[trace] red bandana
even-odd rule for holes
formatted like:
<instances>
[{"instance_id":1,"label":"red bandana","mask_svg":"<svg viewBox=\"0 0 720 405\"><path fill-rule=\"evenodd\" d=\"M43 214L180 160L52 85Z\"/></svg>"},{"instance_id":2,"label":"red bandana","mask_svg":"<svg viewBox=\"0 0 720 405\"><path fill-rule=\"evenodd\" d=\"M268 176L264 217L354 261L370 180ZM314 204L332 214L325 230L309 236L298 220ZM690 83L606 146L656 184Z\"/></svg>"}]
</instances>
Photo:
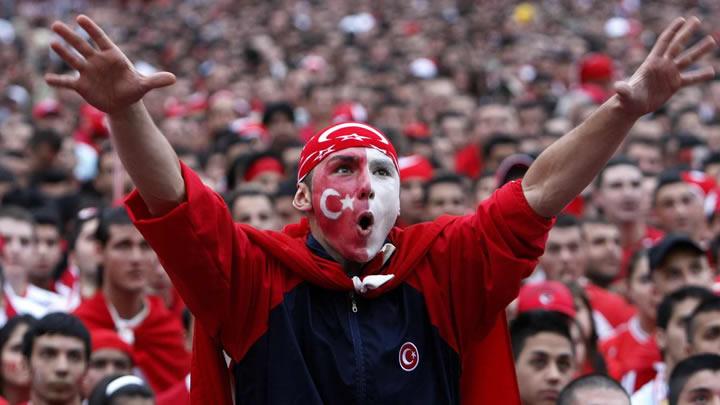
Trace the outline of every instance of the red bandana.
<instances>
[{"instance_id":1,"label":"red bandana","mask_svg":"<svg viewBox=\"0 0 720 405\"><path fill-rule=\"evenodd\" d=\"M312 169L333 152L354 147L363 147L376 149L391 158L399 173L397 153L388 139L378 130L368 125L354 122L347 122L328 127L313 136L304 147L301 153L298 172L298 182L302 181Z\"/></svg>"}]
</instances>

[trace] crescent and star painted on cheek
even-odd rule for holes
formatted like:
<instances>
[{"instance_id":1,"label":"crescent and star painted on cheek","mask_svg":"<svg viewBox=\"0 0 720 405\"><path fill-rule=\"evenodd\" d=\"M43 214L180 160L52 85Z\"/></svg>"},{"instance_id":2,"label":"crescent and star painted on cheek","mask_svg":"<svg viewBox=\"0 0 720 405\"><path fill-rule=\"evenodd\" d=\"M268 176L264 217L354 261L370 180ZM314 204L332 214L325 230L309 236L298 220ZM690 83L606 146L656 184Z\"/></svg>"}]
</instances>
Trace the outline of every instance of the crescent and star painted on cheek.
<instances>
[{"instance_id":1,"label":"crescent and star painted on cheek","mask_svg":"<svg viewBox=\"0 0 720 405\"><path fill-rule=\"evenodd\" d=\"M353 212L354 208L354 198L347 194L340 201L342 205L339 211L334 211L330 210L327 206L327 199L332 196L340 197L340 193L334 189L330 188L324 190L320 198L320 209L324 216L330 219L335 220L339 218L343 210L348 209Z\"/></svg>"}]
</instances>

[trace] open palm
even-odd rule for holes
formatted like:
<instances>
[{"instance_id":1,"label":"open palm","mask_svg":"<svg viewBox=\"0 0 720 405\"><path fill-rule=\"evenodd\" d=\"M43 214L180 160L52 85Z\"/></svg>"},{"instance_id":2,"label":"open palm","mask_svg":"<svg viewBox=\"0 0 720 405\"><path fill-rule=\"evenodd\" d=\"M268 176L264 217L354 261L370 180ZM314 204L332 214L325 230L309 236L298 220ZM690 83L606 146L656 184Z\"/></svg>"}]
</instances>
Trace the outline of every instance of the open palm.
<instances>
[{"instance_id":1,"label":"open palm","mask_svg":"<svg viewBox=\"0 0 720 405\"><path fill-rule=\"evenodd\" d=\"M58 42L51 43L52 49L67 63L79 73L72 75L46 74L45 79L50 85L75 90L91 105L107 113L112 113L128 107L139 100L148 92L153 89L170 85L175 82L175 76L168 72L161 72L145 77L137 71L126 56L89 17L82 15L77 18L78 24L87 32L94 43L95 48L61 22L55 22L52 26L53 30L77 51L77 54Z\"/></svg>"},{"instance_id":2,"label":"open palm","mask_svg":"<svg viewBox=\"0 0 720 405\"><path fill-rule=\"evenodd\" d=\"M713 68L708 66L694 71L684 71L691 65L717 46L716 42L711 36L707 36L687 50L683 51L689 38L700 25L700 19L693 17L688 19L678 18L662 33L657 42L646 59L628 81L615 83L615 87L623 107L628 113L639 116L655 111L660 107L681 88L712 78L714 74Z\"/></svg>"}]
</instances>

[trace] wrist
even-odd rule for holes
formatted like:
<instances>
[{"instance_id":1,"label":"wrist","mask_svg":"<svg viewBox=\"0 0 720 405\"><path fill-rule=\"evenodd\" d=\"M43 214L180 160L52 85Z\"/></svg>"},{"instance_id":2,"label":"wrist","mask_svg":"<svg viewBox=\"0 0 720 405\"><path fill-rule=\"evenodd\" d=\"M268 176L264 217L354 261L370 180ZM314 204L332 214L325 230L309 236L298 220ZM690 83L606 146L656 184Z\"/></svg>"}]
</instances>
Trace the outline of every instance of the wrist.
<instances>
[{"instance_id":1,"label":"wrist","mask_svg":"<svg viewBox=\"0 0 720 405\"><path fill-rule=\"evenodd\" d=\"M630 109L620 101L620 97L616 94L608 99L603 105L603 106L607 108L616 116L620 119L631 122L633 123L641 118L646 113L641 113Z\"/></svg>"}]
</instances>

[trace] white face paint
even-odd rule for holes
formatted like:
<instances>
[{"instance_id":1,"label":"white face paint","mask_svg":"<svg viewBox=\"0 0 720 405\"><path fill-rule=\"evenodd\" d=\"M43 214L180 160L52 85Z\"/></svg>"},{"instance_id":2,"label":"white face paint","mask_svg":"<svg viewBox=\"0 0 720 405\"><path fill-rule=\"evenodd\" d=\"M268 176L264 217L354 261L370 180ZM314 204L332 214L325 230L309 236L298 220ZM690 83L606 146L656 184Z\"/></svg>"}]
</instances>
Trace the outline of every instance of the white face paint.
<instances>
[{"instance_id":1,"label":"white face paint","mask_svg":"<svg viewBox=\"0 0 720 405\"><path fill-rule=\"evenodd\" d=\"M395 168L391 159L381 152L374 149L367 148L367 156L369 164L371 187L375 194L375 198L370 199L370 210L375 218L374 229L370 236L368 243L368 257L372 258L378 253L384 244L388 234L394 225L400 212L400 187L399 176ZM389 167L395 174L391 177L377 175L377 173L373 174L374 164L378 167Z\"/></svg>"},{"instance_id":2,"label":"white face paint","mask_svg":"<svg viewBox=\"0 0 720 405\"><path fill-rule=\"evenodd\" d=\"M313 202L315 217L320 229L322 238L345 259L362 263L371 260L381 249L399 214L399 176L392 160L380 151L370 148L358 148L345 149L335 152L315 168L313 178Z\"/></svg>"}]
</instances>

